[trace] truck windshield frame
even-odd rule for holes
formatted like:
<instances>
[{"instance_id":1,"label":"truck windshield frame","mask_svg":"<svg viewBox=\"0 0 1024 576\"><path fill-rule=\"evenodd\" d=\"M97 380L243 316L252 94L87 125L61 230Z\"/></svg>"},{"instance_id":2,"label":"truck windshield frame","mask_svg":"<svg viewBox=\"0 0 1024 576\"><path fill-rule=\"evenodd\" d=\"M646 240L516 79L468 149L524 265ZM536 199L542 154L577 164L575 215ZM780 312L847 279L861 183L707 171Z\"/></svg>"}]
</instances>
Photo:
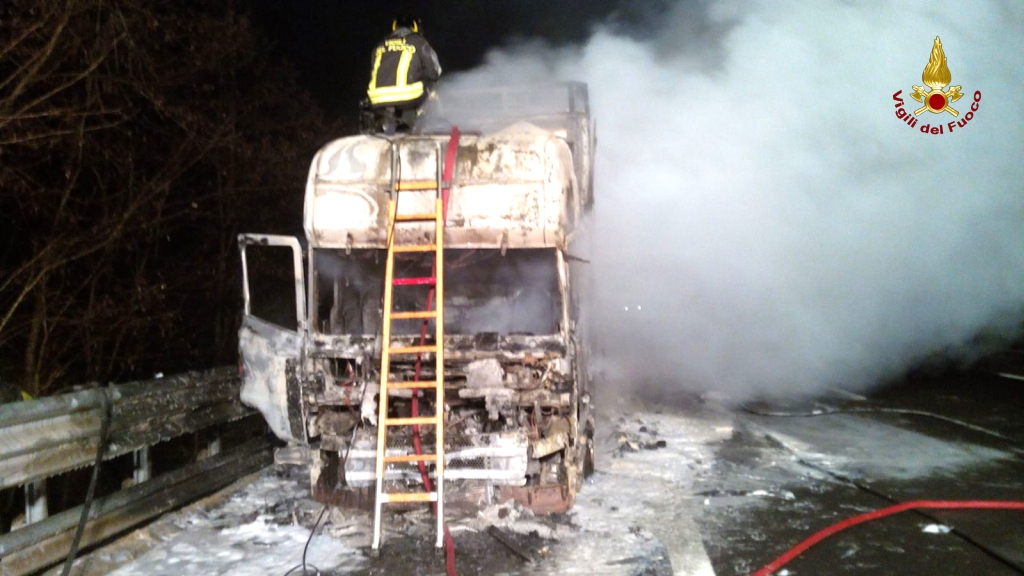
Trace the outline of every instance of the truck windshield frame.
<instances>
[{"instance_id":1,"label":"truck windshield frame","mask_svg":"<svg viewBox=\"0 0 1024 576\"><path fill-rule=\"evenodd\" d=\"M501 250L491 249L446 249L445 287L446 333L453 336L493 333L503 336L523 335L534 336L562 335L567 309L564 263L556 248ZM315 249L310 260L311 268L310 331L320 336L375 336L379 330L383 272L386 251L374 249L353 250ZM395 311L424 310L430 286L403 288L403 300L395 302ZM396 265L396 277L430 277L430 270L399 261ZM422 321L408 321L409 333L417 332Z\"/></svg>"}]
</instances>

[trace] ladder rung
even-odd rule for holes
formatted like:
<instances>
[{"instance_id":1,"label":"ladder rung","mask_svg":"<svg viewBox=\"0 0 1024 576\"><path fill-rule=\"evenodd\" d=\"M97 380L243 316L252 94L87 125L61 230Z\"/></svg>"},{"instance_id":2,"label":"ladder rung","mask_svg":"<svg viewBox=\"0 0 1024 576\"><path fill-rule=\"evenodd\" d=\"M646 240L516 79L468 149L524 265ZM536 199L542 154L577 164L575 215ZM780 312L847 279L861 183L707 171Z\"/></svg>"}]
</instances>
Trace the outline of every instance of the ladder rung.
<instances>
[{"instance_id":1,"label":"ladder rung","mask_svg":"<svg viewBox=\"0 0 1024 576\"><path fill-rule=\"evenodd\" d=\"M419 416L421 417L397 418L388 418L385 422L385 426L401 426L424 425L438 425L438 416Z\"/></svg>"},{"instance_id":2,"label":"ladder rung","mask_svg":"<svg viewBox=\"0 0 1024 576\"><path fill-rule=\"evenodd\" d=\"M419 461L428 462L433 462L437 460L437 454L411 454L409 455L385 456L384 461L387 463L398 463L421 462Z\"/></svg>"},{"instance_id":3,"label":"ladder rung","mask_svg":"<svg viewBox=\"0 0 1024 576\"><path fill-rule=\"evenodd\" d=\"M394 312L392 312L390 316L392 320L427 319L436 318L437 314L436 310L431 310L427 311Z\"/></svg>"},{"instance_id":4,"label":"ladder rung","mask_svg":"<svg viewBox=\"0 0 1024 576\"><path fill-rule=\"evenodd\" d=\"M410 191L435 190L438 188L438 184L437 180L415 180L411 181L400 181L396 183L396 189L400 191Z\"/></svg>"},{"instance_id":5,"label":"ladder rung","mask_svg":"<svg viewBox=\"0 0 1024 576\"><path fill-rule=\"evenodd\" d=\"M382 493L383 501L391 503L433 502L437 500L437 492L415 492L413 493Z\"/></svg>"},{"instance_id":6,"label":"ladder rung","mask_svg":"<svg viewBox=\"0 0 1024 576\"><path fill-rule=\"evenodd\" d=\"M437 345L426 345L422 346L390 347L388 352L393 355L396 354L413 354L436 353L437 349Z\"/></svg>"},{"instance_id":7,"label":"ladder rung","mask_svg":"<svg viewBox=\"0 0 1024 576\"><path fill-rule=\"evenodd\" d=\"M438 382L434 380L429 381L416 381L394 382L390 382L387 384L387 388L392 389L417 389L434 388L438 386Z\"/></svg>"},{"instance_id":8,"label":"ladder rung","mask_svg":"<svg viewBox=\"0 0 1024 576\"><path fill-rule=\"evenodd\" d=\"M397 222L406 222L429 221L436 220L437 215L434 213L418 213L412 214L396 215L395 220Z\"/></svg>"},{"instance_id":9,"label":"ladder rung","mask_svg":"<svg viewBox=\"0 0 1024 576\"><path fill-rule=\"evenodd\" d=\"M417 286L432 285L436 284L436 278L432 277L408 277L404 278L393 278L393 286Z\"/></svg>"},{"instance_id":10,"label":"ladder rung","mask_svg":"<svg viewBox=\"0 0 1024 576\"><path fill-rule=\"evenodd\" d=\"M425 245L396 245L392 246L392 251L396 253L419 252L432 252L437 250L437 244L427 244Z\"/></svg>"}]
</instances>

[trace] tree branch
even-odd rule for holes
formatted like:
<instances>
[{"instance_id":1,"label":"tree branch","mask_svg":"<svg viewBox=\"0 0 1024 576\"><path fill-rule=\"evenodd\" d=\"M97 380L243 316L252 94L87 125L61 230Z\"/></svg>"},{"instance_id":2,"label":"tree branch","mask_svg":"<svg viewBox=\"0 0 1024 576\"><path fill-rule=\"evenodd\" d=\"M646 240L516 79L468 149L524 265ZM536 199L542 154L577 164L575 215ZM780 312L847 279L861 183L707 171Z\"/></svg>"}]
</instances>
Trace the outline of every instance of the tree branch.
<instances>
[{"instance_id":1,"label":"tree branch","mask_svg":"<svg viewBox=\"0 0 1024 576\"><path fill-rule=\"evenodd\" d=\"M84 70L74 76L69 80L54 88L23 106L13 114L9 115L5 118L0 118L0 129L2 129L12 122L20 118L22 114L27 112L39 104L51 98L55 95L69 88L88 76L98 68L114 48L121 39L125 37L125 33L123 32L115 38L103 53L99 56ZM13 105L14 98L18 95L18 91L10 97L9 103Z\"/></svg>"}]
</instances>

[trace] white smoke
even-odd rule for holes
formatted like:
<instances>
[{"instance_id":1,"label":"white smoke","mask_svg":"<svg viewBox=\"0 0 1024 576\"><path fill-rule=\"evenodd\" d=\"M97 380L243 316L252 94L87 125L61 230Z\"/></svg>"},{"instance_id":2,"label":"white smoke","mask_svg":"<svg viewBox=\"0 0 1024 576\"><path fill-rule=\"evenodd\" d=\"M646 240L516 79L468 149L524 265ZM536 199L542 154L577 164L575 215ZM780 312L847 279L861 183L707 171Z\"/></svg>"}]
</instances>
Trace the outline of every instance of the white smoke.
<instances>
[{"instance_id":1,"label":"white smoke","mask_svg":"<svg viewBox=\"0 0 1024 576\"><path fill-rule=\"evenodd\" d=\"M636 383L718 390L735 397L809 393L830 385L863 389L935 354L959 350L979 334L1018 331L1024 312L1024 80L1024 4L1016 0L972 4L930 0L887 3L746 1L720 2L706 10L682 3L653 37L638 39L598 29L585 46L552 50L536 43L494 51L481 69L447 80L450 86L475 86L562 79L587 81L598 132L594 274L599 293L592 307L604 357L617 371L615 386ZM970 123L951 134L923 135L919 126L956 120L951 115L923 113L914 129L897 118L892 95L900 89L908 111L922 106L908 96L926 64L935 36L941 37L954 85L962 85L965 97L953 105L964 119L976 90L983 95Z\"/></svg>"}]
</instances>

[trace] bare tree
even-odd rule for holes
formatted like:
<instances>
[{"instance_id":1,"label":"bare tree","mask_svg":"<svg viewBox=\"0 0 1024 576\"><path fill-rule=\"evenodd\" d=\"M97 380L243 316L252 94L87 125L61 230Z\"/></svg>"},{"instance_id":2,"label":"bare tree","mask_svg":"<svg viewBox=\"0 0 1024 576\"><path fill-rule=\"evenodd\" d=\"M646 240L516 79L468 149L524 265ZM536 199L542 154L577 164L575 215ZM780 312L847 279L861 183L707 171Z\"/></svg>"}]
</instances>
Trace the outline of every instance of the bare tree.
<instances>
[{"instance_id":1,"label":"bare tree","mask_svg":"<svg viewBox=\"0 0 1024 576\"><path fill-rule=\"evenodd\" d=\"M4 357L22 360L0 365L0 374L20 380L24 389L36 395L80 379L109 379L164 367L175 369L223 360L231 354L236 316L236 268L233 235L248 221L253 229L299 230L301 193L307 161L331 129L287 68L271 60L248 20L217 0L197 8L161 0L9 0L0 11L0 63L0 348Z\"/></svg>"}]
</instances>

